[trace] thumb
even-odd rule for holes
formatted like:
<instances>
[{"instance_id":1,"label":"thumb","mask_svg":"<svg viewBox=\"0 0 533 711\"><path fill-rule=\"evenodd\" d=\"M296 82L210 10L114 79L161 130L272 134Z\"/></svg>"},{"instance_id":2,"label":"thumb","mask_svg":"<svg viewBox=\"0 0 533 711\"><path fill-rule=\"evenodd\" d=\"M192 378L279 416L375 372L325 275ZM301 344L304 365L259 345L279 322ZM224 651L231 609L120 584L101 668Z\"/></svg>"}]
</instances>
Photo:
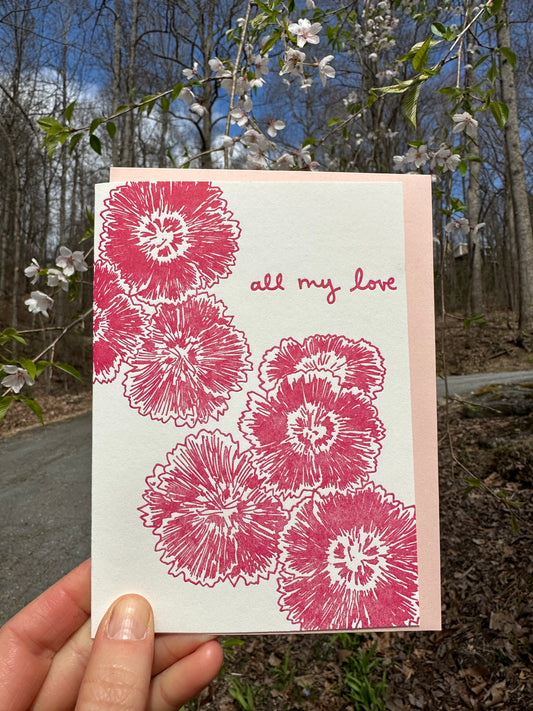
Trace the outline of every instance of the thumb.
<instances>
[{"instance_id":1,"label":"thumb","mask_svg":"<svg viewBox=\"0 0 533 711\"><path fill-rule=\"evenodd\" d=\"M99 626L79 693L76 711L145 711L149 692L154 645L154 626L151 606L143 597L136 595L127 595L120 598L110 607Z\"/></svg>"}]
</instances>

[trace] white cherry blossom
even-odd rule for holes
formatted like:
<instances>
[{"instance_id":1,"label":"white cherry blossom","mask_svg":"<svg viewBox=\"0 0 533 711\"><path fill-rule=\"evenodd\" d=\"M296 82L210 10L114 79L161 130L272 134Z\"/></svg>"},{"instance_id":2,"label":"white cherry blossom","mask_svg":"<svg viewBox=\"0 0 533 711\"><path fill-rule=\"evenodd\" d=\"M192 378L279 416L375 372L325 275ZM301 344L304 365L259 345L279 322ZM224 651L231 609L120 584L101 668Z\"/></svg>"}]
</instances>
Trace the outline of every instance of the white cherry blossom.
<instances>
[{"instance_id":1,"label":"white cherry blossom","mask_svg":"<svg viewBox=\"0 0 533 711\"><path fill-rule=\"evenodd\" d=\"M243 100L239 101L235 108L230 112L231 122L236 124L241 127L247 124L249 119L248 115L252 108L252 102L249 97L245 97Z\"/></svg>"},{"instance_id":2,"label":"white cherry blossom","mask_svg":"<svg viewBox=\"0 0 533 711\"><path fill-rule=\"evenodd\" d=\"M440 147L433 155L431 162L431 168L439 167L443 169L443 172L454 172L456 169L462 157L458 154L453 154L450 148L443 143L441 143Z\"/></svg>"},{"instance_id":3,"label":"white cherry blossom","mask_svg":"<svg viewBox=\"0 0 533 711\"><path fill-rule=\"evenodd\" d=\"M396 171L400 171L405 172L408 167L408 163L407 159L405 155L393 155L393 169Z\"/></svg>"},{"instance_id":4,"label":"white cherry blossom","mask_svg":"<svg viewBox=\"0 0 533 711\"><path fill-rule=\"evenodd\" d=\"M32 258L32 264L24 269L24 273L26 277L31 279L31 284L36 284L38 280L39 276L40 266L35 258Z\"/></svg>"},{"instance_id":5,"label":"white cherry blossom","mask_svg":"<svg viewBox=\"0 0 533 711\"><path fill-rule=\"evenodd\" d=\"M318 44L320 40L318 34L322 28L321 23L312 23L306 18L300 18L297 23L292 23L288 25L288 30L291 34L296 35L297 46L301 48L307 44Z\"/></svg>"},{"instance_id":6,"label":"white cherry blossom","mask_svg":"<svg viewBox=\"0 0 533 711\"><path fill-rule=\"evenodd\" d=\"M334 59L334 55L328 55L320 60L318 66L318 70L320 79L323 86L327 85L326 84L327 78L335 78L335 71L334 67L330 66L330 62Z\"/></svg>"},{"instance_id":7,"label":"white cherry blossom","mask_svg":"<svg viewBox=\"0 0 533 711\"><path fill-rule=\"evenodd\" d=\"M231 77L231 73L225 66L221 60L216 57L209 60L209 65L211 69L215 74L215 78L222 78Z\"/></svg>"},{"instance_id":8,"label":"white cherry blossom","mask_svg":"<svg viewBox=\"0 0 533 711\"><path fill-rule=\"evenodd\" d=\"M461 235L464 236L468 235L470 228L470 223L466 217L462 217L453 219L445 225L445 232L450 235L453 236Z\"/></svg>"},{"instance_id":9,"label":"white cherry blossom","mask_svg":"<svg viewBox=\"0 0 533 711\"><path fill-rule=\"evenodd\" d=\"M477 133L478 122L468 111L463 113L458 113L453 115L452 118L455 124L452 131L454 134L459 133L466 133L471 138L475 138Z\"/></svg>"},{"instance_id":10,"label":"white cherry blossom","mask_svg":"<svg viewBox=\"0 0 533 711\"><path fill-rule=\"evenodd\" d=\"M286 152L284 152L275 162L273 166L275 170L288 170L294 167L295 163L294 156Z\"/></svg>"},{"instance_id":11,"label":"white cherry blossom","mask_svg":"<svg viewBox=\"0 0 533 711\"><path fill-rule=\"evenodd\" d=\"M29 299L25 300L25 304L31 313L42 313L46 317L48 317L48 309L52 308L54 302L52 298L40 291L32 291Z\"/></svg>"},{"instance_id":12,"label":"white cherry blossom","mask_svg":"<svg viewBox=\"0 0 533 711\"><path fill-rule=\"evenodd\" d=\"M288 48L284 54L284 63L279 73L281 75L290 74L299 76L303 74L303 63L306 57L304 53L293 48Z\"/></svg>"},{"instance_id":13,"label":"white cherry blossom","mask_svg":"<svg viewBox=\"0 0 533 711\"><path fill-rule=\"evenodd\" d=\"M257 80L265 76L269 73L269 66L268 68L269 61L269 57L268 53L263 54L265 55L258 54L252 57L252 62L255 68L255 76Z\"/></svg>"},{"instance_id":14,"label":"white cherry blossom","mask_svg":"<svg viewBox=\"0 0 533 711\"><path fill-rule=\"evenodd\" d=\"M186 68L182 71L184 75L189 81L198 76L198 66L199 68L198 62L194 62L192 68Z\"/></svg>"},{"instance_id":15,"label":"white cherry blossom","mask_svg":"<svg viewBox=\"0 0 533 711\"><path fill-rule=\"evenodd\" d=\"M88 266L84 258L83 252L77 251L72 252L69 248L62 246L59 248L60 254L56 259L56 265L63 270L65 276L70 276L77 272L84 272L88 270Z\"/></svg>"},{"instance_id":16,"label":"white cherry blossom","mask_svg":"<svg viewBox=\"0 0 533 711\"><path fill-rule=\"evenodd\" d=\"M256 144L251 144L249 147L249 151L247 159L247 167L253 169L264 169L268 167L267 153L260 145Z\"/></svg>"},{"instance_id":17,"label":"white cherry blossom","mask_svg":"<svg viewBox=\"0 0 533 711\"><path fill-rule=\"evenodd\" d=\"M426 164L429 159L429 157L426 144L423 144L418 147L410 147L407 152L406 159L409 164L414 164L416 168L422 167Z\"/></svg>"},{"instance_id":18,"label":"white cherry blossom","mask_svg":"<svg viewBox=\"0 0 533 711\"><path fill-rule=\"evenodd\" d=\"M268 136L275 137L279 131L283 130L286 126L285 122L281 120L277 119L272 119L268 121L267 126L268 126L267 130Z\"/></svg>"},{"instance_id":19,"label":"white cherry blossom","mask_svg":"<svg viewBox=\"0 0 533 711\"><path fill-rule=\"evenodd\" d=\"M14 393L19 393L22 388L25 384L33 387L34 381L29 375L27 370L21 367L14 365L2 365L1 368L7 375L2 379L1 383L4 387L12 389Z\"/></svg>"},{"instance_id":20,"label":"white cherry blossom","mask_svg":"<svg viewBox=\"0 0 533 711\"><path fill-rule=\"evenodd\" d=\"M47 271L47 285L51 287L55 287L60 286L63 291L68 291L69 286L68 281L63 271L53 268L49 268Z\"/></svg>"}]
</instances>

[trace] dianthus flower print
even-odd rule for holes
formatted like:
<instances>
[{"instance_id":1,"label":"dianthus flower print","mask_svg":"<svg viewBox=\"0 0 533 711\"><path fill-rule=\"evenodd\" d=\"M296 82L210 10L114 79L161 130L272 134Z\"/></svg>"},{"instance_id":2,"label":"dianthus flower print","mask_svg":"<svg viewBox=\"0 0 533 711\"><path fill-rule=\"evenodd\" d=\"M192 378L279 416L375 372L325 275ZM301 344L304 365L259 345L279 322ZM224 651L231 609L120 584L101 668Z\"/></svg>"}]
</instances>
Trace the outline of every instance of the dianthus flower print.
<instances>
[{"instance_id":1,"label":"dianthus flower print","mask_svg":"<svg viewBox=\"0 0 533 711\"><path fill-rule=\"evenodd\" d=\"M136 303L121 289L116 275L103 263L96 263L94 278L94 309L93 313L94 335L93 344L94 382L108 383L114 380L122 363L126 362L133 357L140 346L142 336L147 332L147 317L142 307Z\"/></svg>"},{"instance_id":2,"label":"dianthus flower print","mask_svg":"<svg viewBox=\"0 0 533 711\"><path fill-rule=\"evenodd\" d=\"M248 585L259 583L261 579L267 579L276 569L279 556L279 539L288 517L280 502L264 485L252 463L249 451L241 452L232 437L217 430L210 432L203 430L195 435L189 435L168 454L166 464L156 466L152 476L146 479L147 487L143 496L146 504L139 509L145 526L152 529L158 541L154 549L161 554L161 561L169 567L169 574L194 584L211 587L220 582L228 581L234 585L241 581Z\"/></svg>"},{"instance_id":3,"label":"dianthus flower print","mask_svg":"<svg viewBox=\"0 0 533 711\"><path fill-rule=\"evenodd\" d=\"M240 227L230 212L219 188L207 182L137 182L124 184L112 189L102 214L103 226L101 250L103 258L108 260L118 272L127 290L150 302L175 301L190 293L210 287L229 274L234 263Z\"/></svg>"},{"instance_id":4,"label":"dianthus flower print","mask_svg":"<svg viewBox=\"0 0 533 711\"><path fill-rule=\"evenodd\" d=\"M385 372L382 357L378 348L364 339L354 340L343 336L318 334L307 337L302 344L292 338L283 339L280 345L267 351L260 366L260 378L266 390L272 390L281 379L292 374L308 372L328 373L337 379L342 387L357 388L370 398L374 398L377 392L382 391Z\"/></svg>"},{"instance_id":5,"label":"dianthus flower print","mask_svg":"<svg viewBox=\"0 0 533 711\"><path fill-rule=\"evenodd\" d=\"M282 537L281 569L278 576L281 608L290 620L303 630L324 629L349 629L380 627L410 626L418 624L418 590L416 529L414 507L406 507L381 487L370 484L354 492L338 493L306 499L299 507Z\"/></svg>"},{"instance_id":6,"label":"dianthus flower print","mask_svg":"<svg viewBox=\"0 0 533 711\"><path fill-rule=\"evenodd\" d=\"M249 358L249 348L244 334L232 325L232 317L225 316L226 306L212 295L198 294L175 304L162 303L156 309L147 332L143 336L140 348L131 363L124 380L124 391L131 407L142 415L165 423L173 419L177 426L203 424L213 417L217 418L227 410L231 393L242 389L242 385L252 367Z\"/></svg>"},{"instance_id":7,"label":"dianthus flower print","mask_svg":"<svg viewBox=\"0 0 533 711\"><path fill-rule=\"evenodd\" d=\"M358 391L341 387L326 374L308 372L298 376L291 376L280 381L274 390L265 397L257 393L251 393L248 398L247 407L239 422L240 429L251 444L254 460L282 496L300 495L303 491L325 488L344 489L362 485L376 469L376 460L381 448L380 441L385 436L384 428L371 401Z\"/></svg>"}]
</instances>

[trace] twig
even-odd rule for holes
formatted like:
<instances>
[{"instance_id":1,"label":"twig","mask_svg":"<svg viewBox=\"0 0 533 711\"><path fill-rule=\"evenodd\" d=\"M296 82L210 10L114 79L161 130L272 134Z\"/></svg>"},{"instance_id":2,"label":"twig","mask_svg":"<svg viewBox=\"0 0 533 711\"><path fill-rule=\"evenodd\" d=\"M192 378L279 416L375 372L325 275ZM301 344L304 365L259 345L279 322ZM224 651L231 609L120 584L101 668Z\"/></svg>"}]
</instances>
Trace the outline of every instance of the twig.
<instances>
[{"instance_id":1,"label":"twig","mask_svg":"<svg viewBox=\"0 0 533 711\"><path fill-rule=\"evenodd\" d=\"M244 21L242 28L242 32L234 65L232 75L232 82L229 106L226 118L225 135L229 135L231 119L231 111L233 110L235 97L237 79L237 75L243 50L249 21L251 12L252 0L248 0ZM224 149L224 168L228 169L229 159L229 149Z\"/></svg>"},{"instance_id":2,"label":"twig","mask_svg":"<svg viewBox=\"0 0 533 711\"><path fill-rule=\"evenodd\" d=\"M67 332L71 330L75 326L79 323L85 320L93 311L93 306L83 314L62 329L60 334L40 353L32 359L35 364L42 356L55 347L55 346Z\"/></svg>"}]
</instances>

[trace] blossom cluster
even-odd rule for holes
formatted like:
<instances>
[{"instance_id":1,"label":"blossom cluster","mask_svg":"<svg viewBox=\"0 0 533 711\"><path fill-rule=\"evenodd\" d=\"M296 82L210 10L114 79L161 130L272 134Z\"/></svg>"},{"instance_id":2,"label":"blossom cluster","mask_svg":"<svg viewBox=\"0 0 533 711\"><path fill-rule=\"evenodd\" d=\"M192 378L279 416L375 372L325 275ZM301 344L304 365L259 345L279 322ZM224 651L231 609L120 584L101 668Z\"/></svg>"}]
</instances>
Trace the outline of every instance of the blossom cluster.
<instances>
[{"instance_id":1,"label":"blossom cluster","mask_svg":"<svg viewBox=\"0 0 533 711\"><path fill-rule=\"evenodd\" d=\"M41 267L34 257L31 264L23 270L32 285L36 285L41 277L46 278L46 283L48 287L68 292L70 286L76 279L78 275L88 270L83 252L70 250L67 246L60 246L56 261L56 267ZM0 369L5 375L0 382L0 384L17 395L21 392L22 388L26 385L32 387L35 383L35 373L30 374L27 367L22 366L23 361L0 364ZM54 299L49 295L36 289L31 291L30 297L24 301L30 313L40 314L46 318L50 317L48 311L54 306Z\"/></svg>"},{"instance_id":2,"label":"blossom cluster","mask_svg":"<svg viewBox=\"0 0 533 711\"><path fill-rule=\"evenodd\" d=\"M455 172L462 160L461 154L453 152L453 148L442 141L437 149L430 149L426 143L412 145L404 155L393 155L394 169L404 172L417 172L427 166L436 178L440 174ZM454 124L452 134L465 134L472 139L477 138L478 121L468 112L453 114L452 119Z\"/></svg>"},{"instance_id":3,"label":"blossom cluster","mask_svg":"<svg viewBox=\"0 0 533 711\"><path fill-rule=\"evenodd\" d=\"M270 71L269 48L278 40L283 41L282 64L279 73L288 84L292 78L297 78L303 91L314 81L310 69L316 69L322 86L335 77L334 55L330 54L319 59L307 57L306 50L319 45L322 25L303 16L292 22L279 20L279 28L274 30L274 37L264 33L270 28L266 20L252 22L253 29L246 25L243 17L238 22L239 32L248 31L242 59L235 63L228 59L215 56L208 61L211 77L203 77L197 62L182 71L190 85L181 89L179 97L187 103L190 111L199 116L203 115L207 109L195 92L195 87L209 80L215 80L230 98L229 125L236 126L239 132L231 136L227 132L218 138L219 149L232 152L237 143L246 150L247 168L260 169L271 167L278 170L295 168L315 170L319 165L312 160L309 146L303 146L298 150L290 152L280 150L272 140L287 126L279 117L273 116L263 121L256 120L253 111L256 91L265 85ZM303 13L315 9L315 3L309 0Z\"/></svg>"},{"instance_id":4,"label":"blossom cluster","mask_svg":"<svg viewBox=\"0 0 533 711\"><path fill-rule=\"evenodd\" d=\"M25 276L30 279L30 283L34 285L38 283L40 276L46 276L47 286L69 292L69 278L89 270L82 251L73 251L65 246L60 246L56 262L57 268L42 268L34 257L31 264L24 271ZM25 303L31 313L40 313L48 319L48 310L53 307L54 301L50 296L38 290L34 290Z\"/></svg>"}]
</instances>

